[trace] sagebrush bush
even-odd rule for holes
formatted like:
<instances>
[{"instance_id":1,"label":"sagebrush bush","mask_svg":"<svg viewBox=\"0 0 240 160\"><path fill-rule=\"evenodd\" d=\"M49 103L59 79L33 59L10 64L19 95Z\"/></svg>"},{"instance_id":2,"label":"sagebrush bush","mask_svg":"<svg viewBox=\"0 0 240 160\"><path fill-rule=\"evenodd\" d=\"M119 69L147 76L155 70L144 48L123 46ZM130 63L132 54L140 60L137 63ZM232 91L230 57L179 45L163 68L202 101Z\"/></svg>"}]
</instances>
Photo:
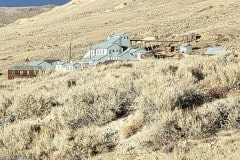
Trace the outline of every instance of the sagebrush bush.
<instances>
[{"instance_id":1,"label":"sagebrush bush","mask_svg":"<svg viewBox=\"0 0 240 160\"><path fill-rule=\"evenodd\" d=\"M111 64L88 68L82 71L69 73L52 73L48 75L32 79L16 79L12 81L0 82L5 86L0 93L0 126L1 130L0 137L0 156L24 157L35 159L86 159L92 158L97 160L99 156L112 158L111 155L123 155L130 159L136 158L144 152L156 155L165 153L174 154L181 143L190 140L197 141L214 136L220 131L239 129L240 119L239 91L236 86L239 82L239 65L234 62L228 62L227 66L220 63L218 58L187 57L178 61L170 59L133 62L118 62ZM181 147L187 149L186 155L190 154L193 146L189 147ZM225 91L225 85L231 89Z\"/></svg>"}]
</instances>

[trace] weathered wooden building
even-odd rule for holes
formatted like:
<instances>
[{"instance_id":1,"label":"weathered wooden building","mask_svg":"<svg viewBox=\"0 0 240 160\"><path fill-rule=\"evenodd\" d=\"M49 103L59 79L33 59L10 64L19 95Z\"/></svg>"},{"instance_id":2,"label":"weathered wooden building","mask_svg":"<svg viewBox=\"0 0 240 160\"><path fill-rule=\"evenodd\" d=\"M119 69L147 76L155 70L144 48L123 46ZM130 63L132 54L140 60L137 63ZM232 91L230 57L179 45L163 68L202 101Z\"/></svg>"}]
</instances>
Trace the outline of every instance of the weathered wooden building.
<instances>
[{"instance_id":1,"label":"weathered wooden building","mask_svg":"<svg viewBox=\"0 0 240 160\"><path fill-rule=\"evenodd\" d=\"M197 41L201 38L201 35L196 33L186 33L181 35L181 40L185 43L187 43Z\"/></svg>"},{"instance_id":2,"label":"weathered wooden building","mask_svg":"<svg viewBox=\"0 0 240 160\"><path fill-rule=\"evenodd\" d=\"M39 66L20 65L18 66L14 66L8 69L7 73L7 77L10 81L10 79L19 78L29 78L36 77L38 75L43 73L45 71L41 69L43 68Z\"/></svg>"}]
</instances>

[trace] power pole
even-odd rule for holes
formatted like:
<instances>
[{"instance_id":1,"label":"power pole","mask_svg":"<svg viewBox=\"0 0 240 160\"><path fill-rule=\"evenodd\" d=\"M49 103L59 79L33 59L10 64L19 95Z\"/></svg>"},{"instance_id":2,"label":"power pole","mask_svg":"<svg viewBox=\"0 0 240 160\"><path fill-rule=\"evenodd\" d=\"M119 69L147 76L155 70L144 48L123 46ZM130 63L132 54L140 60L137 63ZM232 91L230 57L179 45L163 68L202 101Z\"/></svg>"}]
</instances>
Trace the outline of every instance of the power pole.
<instances>
[{"instance_id":1,"label":"power pole","mask_svg":"<svg viewBox=\"0 0 240 160\"><path fill-rule=\"evenodd\" d=\"M70 42L69 55L69 63L72 59L72 44Z\"/></svg>"}]
</instances>

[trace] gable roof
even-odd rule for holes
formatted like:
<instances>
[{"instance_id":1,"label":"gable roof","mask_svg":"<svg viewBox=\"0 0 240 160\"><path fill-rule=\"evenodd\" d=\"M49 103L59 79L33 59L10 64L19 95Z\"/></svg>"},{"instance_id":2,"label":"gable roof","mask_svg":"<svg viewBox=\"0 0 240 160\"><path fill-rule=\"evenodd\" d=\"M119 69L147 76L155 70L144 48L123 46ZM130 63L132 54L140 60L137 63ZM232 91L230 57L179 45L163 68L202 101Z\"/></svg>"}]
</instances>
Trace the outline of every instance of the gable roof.
<instances>
[{"instance_id":1,"label":"gable roof","mask_svg":"<svg viewBox=\"0 0 240 160\"><path fill-rule=\"evenodd\" d=\"M108 37L110 38L106 41L102 43L92 46L91 49L107 49L114 45L116 45L115 42L116 42L121 39L119 38L121 37Z\"/></svg>"},{"instance_id":2,"label":"gable roof","mask_svg":"<svg viewBox=\"0 0 240 160\"><path fill-rule=\"evenodd\" d=\"M70 66L81 65L79 63L75 62L68 62L64 65L66 66Z\"/></svg>"},{"instance_id":3,"label":"gable roof","mask_svg":"<svg viewBox=\"0 0 240 160\"><path fill-rule=\"evenodd\" d=\"M13 66L8 69L11 70L40 70L43 68L41 66L37 66L23 65L16 65L18 66Z\"/></svg>"},{"instance_id":4,"label":"gable roof","mask_svg":"<svg viewBox=\"0 0 240 160\"><path fill-rule=\"evenodd\" d=\"M185 43L181 44L181 47L190 47L192 46L188 43Z\"/></svg>"},{"instance_id":5,"label":"gable roof","mask_svg":"<svg viewBox=\"0 0 240 160\"><path fill-rule=\"evenodd\" d=\"M43 63L45 62L41 60L37 61L32 61L28 63L28 65L33 66L38 66Z\"/></svg>"},{"instance_id":6,"label":"gable roof","mask_svg":"<svg viewBox=\"0 0 240 160\"><path fill-rule=\"evenodd\" d=\"M117 33L112 33L114 34L110 36L122 36L130 33L126 32L119 32Z\"/></svg>"}]
</instances>

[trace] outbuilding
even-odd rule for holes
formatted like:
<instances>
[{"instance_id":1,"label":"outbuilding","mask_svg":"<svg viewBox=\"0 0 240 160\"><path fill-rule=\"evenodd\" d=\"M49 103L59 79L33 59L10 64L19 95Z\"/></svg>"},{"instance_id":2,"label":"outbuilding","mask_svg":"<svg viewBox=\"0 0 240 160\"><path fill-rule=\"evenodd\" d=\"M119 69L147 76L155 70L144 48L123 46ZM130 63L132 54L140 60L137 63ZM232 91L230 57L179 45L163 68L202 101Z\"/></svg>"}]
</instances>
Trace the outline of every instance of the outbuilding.
<instances>
[{"instance_id":1,"label":"outbuilding","mask_svg":"<svg viewBox=\"0 0 240 160\"><path fill-rule=\"evenodd\" d=\"M11 80L9 79L20 78L31 78L35 77L40 74L44 72L45 71L41 68L43 67L37 66L21 65L22 66L18 65L20 66L14 66L8 69L7 74L8 79Z\"/></svg>"},{"instance_id":2,"label":"outbuilding","mask_svg":"<svg viewBox=\"0 0 240 160\"><path fill-rule=\"evenodd\" d=\"M214 47L212 48L208 48L205 53L205 55L219 55L226 54L226 52L227 52L225 48L218 47Z\"/></svg>"},{"instance_id":3,"label":"outbuilding","mask_svg":"<svg viewBox=\"0 0 240 160\"><path fill-rule=\"evenodd\" d=\"M183 53L188 53L192 52L192 47L189 43L185 43L181 45L180 48L180 52Z\"/></svg>"},{"instance_id":4,"label":"outbuilding","mask_svg":"<svg viewBox=\"0 0 240 160\"><path fill-rule=\"evenodd\" d=\"M69 62L59 61L56 65L56 66L55 70L58 71L67 72L77 70L81 70L83 68L81 64L76 62L71 61Z\"/></svg>"}]
</instances>

